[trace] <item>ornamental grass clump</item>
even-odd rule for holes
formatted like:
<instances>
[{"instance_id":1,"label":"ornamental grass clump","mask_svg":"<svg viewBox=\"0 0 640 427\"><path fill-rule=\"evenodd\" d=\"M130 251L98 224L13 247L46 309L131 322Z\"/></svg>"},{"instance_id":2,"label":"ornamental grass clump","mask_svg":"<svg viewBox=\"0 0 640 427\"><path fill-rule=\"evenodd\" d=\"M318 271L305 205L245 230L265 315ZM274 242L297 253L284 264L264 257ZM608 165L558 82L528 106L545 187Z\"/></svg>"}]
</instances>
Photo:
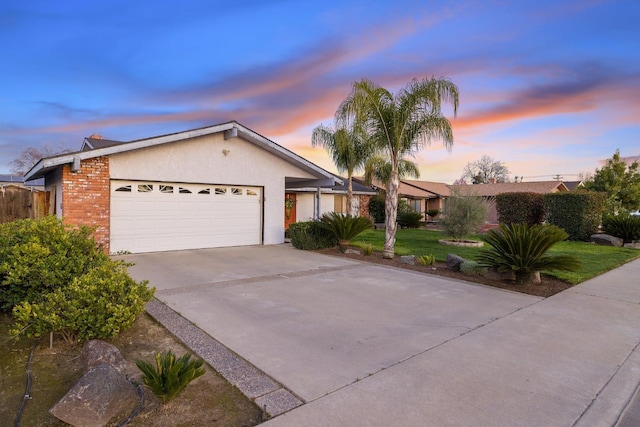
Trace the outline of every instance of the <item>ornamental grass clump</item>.
<instances>
[{"instance_id":1,"label":"ornamental grass clump","mask_svg":"<svg viewBox=\"0 0 640 427\"><path fill-rule=\"evenodd\" d=\"M355 216L333 212L323 215L322 220L323 227L330 231L337 239L341 250L345 251L349 244L349 241L356 237L363 232L371 228L372 224L370 218Z\"/></svg>"},{"instance_id":2,"label":"ornamental grass clump","mask_svg":"<svg viewBox=\"0 0 640 427\"><path fill-rule=\"evenodd\" d=\"M547 270L576 271L581 268L581 264L577 257L565 255L550 256L545 253L556 243L566 240L569 235L557 226L542 225L512 224L508 226L500 223L499 231L491 230L481 239L492 248L480 250L480 254L476 258L479 266L492 268L499 272L514 271L517 284L528 284L533 282L536 272Z\"/></svg>"},{"instance_id":3,"label":"ornamental grass clump","mask_svg":"<svg viewBox=\"0 0 640 427\"><path fill-rule=\"evenodd\" d=\"M155 366L141 359L136 359L135 363L142 373L142 379L144 384L151 389L154 394L162 400L163 404L168 402L178 395L190 382L204 374L207 371L202 367L203 363L202 359L191 360L191 354L186 354L178 358L170 351L155 354Z\"/></svg>"}]
</instances>

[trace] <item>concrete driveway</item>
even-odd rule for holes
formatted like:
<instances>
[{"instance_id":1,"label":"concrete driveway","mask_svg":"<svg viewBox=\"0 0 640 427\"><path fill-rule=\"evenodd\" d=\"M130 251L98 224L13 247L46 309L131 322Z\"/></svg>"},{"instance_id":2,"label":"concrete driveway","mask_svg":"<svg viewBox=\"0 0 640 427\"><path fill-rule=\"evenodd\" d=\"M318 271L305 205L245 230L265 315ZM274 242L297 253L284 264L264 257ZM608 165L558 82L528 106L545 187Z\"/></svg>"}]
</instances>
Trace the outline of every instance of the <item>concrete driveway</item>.
<instances>
[{"instance_id":1,"label":"concrete driveway","mask_svg":"<svg viewBox=\"0 0 640 427\"><path fill-rule=\"evenodd\" d=\"M287 388L307 404L268 421L269 426L415 425L566 426L613 426L627 407L636 408L626 419L637 419L640 403L633 399L640 381L640 311L639 260L548 299L519 294L458 281L305 252L283 245L142 254L123 257L137 264L129 270L136 279L147 279L158 289L156 297Z\"/></svg>"},{"instance_id":2,"label":"concrete driveway","mask_svg":"<svg viewBox=\"0 0 640 427\"><path fill-rule=\"evenodd\" d=\"M282 245L158 253L127 256L127 260L137 264L129 270L136 279L148 279L157 289L156 297L307 402L311 401L393 366L536 302L539 298L425 275L301 251Z\"/></svg>"}]
</instances>

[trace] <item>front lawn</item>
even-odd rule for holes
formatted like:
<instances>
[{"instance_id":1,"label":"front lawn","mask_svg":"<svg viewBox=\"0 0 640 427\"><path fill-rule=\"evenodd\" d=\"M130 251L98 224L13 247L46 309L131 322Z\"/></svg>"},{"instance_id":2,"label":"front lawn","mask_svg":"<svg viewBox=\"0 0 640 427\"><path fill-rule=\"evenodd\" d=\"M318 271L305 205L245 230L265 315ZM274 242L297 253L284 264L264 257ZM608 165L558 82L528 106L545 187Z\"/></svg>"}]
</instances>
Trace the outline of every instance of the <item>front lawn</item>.
<instances>
[{"instance_id":1,"label":"front lawn","mask_svg":"<svg viewBox=\"0 0 640 427\"><path fill-rule=\"evenodd\" d=\"M579 272L551 272L547 274L574 284L582 282L619 266L640 256L640 251L633 249L619 248L595 245L590 243L565 241L558 244L549 252L553 254L576 255L584 265ZM446 262L447 254L452 253L473 261L480 248L475 248L448 246L439 244L438 240L445 238L444 232L418 229L399 229L396 236L395 254L400 255L414 255L419 256L427 254L434 254L437 261ZM382 251L384 244L385 232L381 230L368 230L350 242L355 246L360 246L364 243L371 243L376 251Z\"/></svg>"}]
</instances>

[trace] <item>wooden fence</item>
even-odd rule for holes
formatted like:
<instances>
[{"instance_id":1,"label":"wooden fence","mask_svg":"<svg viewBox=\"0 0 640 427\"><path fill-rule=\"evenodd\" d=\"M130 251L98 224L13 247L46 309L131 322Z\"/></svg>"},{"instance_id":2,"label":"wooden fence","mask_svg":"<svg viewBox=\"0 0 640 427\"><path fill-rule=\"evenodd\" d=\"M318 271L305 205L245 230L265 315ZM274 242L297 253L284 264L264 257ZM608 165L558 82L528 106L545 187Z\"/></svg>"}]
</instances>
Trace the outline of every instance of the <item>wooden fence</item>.
<instances>
[{"instance_id":1,"label":"wooden fence","mask_svg":"<svg viewBox=\"0 0 640 427\"><path fill-rule=\"evenodd\" d=\"M40 218L50 213L51 204L50 201L50 192L36 190L23 186L10 184L0 186L0 223L10 222L18 219L33 218Z\"/></svg>"}]
</instances>

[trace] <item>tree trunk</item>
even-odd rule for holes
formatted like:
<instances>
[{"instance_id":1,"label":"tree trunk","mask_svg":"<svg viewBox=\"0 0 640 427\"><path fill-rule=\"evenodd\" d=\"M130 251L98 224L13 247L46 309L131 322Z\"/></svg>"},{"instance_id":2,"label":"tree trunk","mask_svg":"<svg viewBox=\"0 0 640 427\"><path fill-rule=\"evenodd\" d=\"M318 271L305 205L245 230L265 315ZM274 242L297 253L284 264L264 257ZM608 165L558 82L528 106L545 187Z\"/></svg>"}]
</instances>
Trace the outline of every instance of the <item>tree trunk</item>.
<instances>
[{"instance_id":1,"label":"tree trunk","mask_svg":"<svg viewBox=\"0 0 640 427\"><path fill-rule=\"evenodd\" d=\"M349 175L348 180L347 193L346 206L346 210L348 215L352 215L352 208L353 192L352 179L351 175Z\"/></svg>"},{"instance_id":2,"label":"tree trunk","mask_svg":"<svg viewBox=\"0 0 640 427\"><path fill-rule=\"evenodd\" d=\"M397 159L391 159L392 165L392 169L389 181L387 185L387 191L385 199L385 205L386 221L385 242L383 252L383 258L391 259L394 257L395 239L397 227L397 206L399 182L398 169L398 163Z\"/></svg>"}]
</instances>

